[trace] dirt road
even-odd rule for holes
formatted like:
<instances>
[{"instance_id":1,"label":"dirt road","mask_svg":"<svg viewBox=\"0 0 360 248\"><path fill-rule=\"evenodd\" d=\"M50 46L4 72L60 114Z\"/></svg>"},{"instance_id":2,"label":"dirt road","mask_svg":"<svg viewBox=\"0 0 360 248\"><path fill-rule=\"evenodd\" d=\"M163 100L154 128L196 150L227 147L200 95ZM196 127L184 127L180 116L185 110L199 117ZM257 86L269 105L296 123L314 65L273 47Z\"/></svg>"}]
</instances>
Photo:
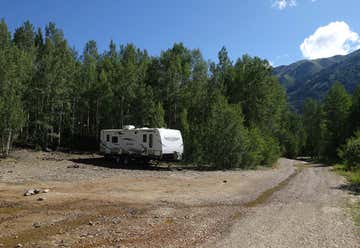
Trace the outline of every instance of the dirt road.
<instances>
[{"instance_id":1,"label":"dirt road","mask_svg":"<svg viewBox=\"0 0 360 248\"><path fill-rule=\"evenodd\" d=\"M338 190L339 186L344 184L344 180L330 171L328 167L312 165L305 165L299 174L291 180L287 186L276 192L265 202L254 207L245 215L236 222L231 229L230 233L218 241L206 246L223 247L301 247L325 247L329 248L334 247L360 247L360 241L353 224L347 213L345 212L347 195L343 191Z\"/></svg>"},{"instance_id":2,"label":"dirt road","mask_svg":"<svg viewBox=\"0 0 360 248\"><path fill-rule=\"evenodd\" d=\"M14 247L18 244L28 247L359 247L359 237L355 235L357 231L346 209L349 199L359 201L358 196L351 196L339 187L345 183L344 179L330 172L329 168L306 165L293 160L281 159L276 168L251 171L198 171L185 168L155 168L151 167L131 168L120 168L96 155L75 155L60 153L44 153L21 150L14 153L12 158L0 162L0 247ZM24 197L23 193L29 188L50 189L48 193ZM45 198L38 202L39 197Z\"/></svg>"}]
</instances>

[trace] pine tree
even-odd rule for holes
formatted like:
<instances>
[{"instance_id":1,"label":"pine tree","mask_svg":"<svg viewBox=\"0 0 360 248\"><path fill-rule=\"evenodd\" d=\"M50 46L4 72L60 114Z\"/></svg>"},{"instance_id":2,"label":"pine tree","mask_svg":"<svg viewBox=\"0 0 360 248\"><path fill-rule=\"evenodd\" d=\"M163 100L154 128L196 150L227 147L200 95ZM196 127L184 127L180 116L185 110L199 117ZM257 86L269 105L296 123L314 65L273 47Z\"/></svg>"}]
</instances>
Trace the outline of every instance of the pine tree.
<instances>
[{"instance_id":1,"label":"pine tree","mask_svg":"<svg viewBox=\"0 0 360 248\"><path fill-rule=\"evenodd\" d=\"M4 50L10 47L11 37L11 35L9 31L6 23L4 19L1 19L0 22L0 49Z\"/></svg>"},{"instance_id":2,"label":"pine tree","mask_svg":"<svg viewBox=\"0 0 360 248\"><path fill-rule=\"evenodd\" d=\"M352 106L350 110L350 113L348 122L350 126L349 134L352 135L357 131L360 130L360 86L358 86L355 91L352 97Z\"/></svg>"},{"instance_id":3,"label":"pine tree","mask_svg":"<svg viewBox=\"0 0 360 248\"><path fill-rule=\"evenodd\" d=\"M31 51L34 49L35 45L35 37L34 26L28 21L26 21L23 25L15 30L13 40L16 45L17 46L21 49L27 51Z\"/></svg>"},{"instance_id":4,"label":"pine tree","mask_svg":"<svg viewBox=\"0 0 360 248\"><path fill-rule=\"evenodd\" d=\"M337 148L342 144L343 144L348 136L348 126L347 122L351 105L351 99L345 89L343 85L339 83L335 83L328 93L324 100L324 125L325 129L323 139L323 147L324 149L322 153L323 157L333 160L338 158L337 155Z\"/></svg>"}]
</instances>

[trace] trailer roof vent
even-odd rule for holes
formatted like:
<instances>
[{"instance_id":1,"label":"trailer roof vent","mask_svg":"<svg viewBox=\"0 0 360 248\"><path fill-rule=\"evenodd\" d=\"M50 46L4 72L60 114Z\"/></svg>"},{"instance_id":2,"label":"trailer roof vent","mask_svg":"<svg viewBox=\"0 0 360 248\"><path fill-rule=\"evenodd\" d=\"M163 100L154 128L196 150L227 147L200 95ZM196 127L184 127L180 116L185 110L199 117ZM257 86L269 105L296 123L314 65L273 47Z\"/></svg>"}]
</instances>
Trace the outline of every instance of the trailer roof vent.
<instances>
[{"instance_id":1,"label":"trailer roof vent","mask_svg":"<svg viewBox=\"0 0 360 248\"><path fill-rule=\"evenodd\" d=\"M122 128L126 130L130 130L135 129L135 126L131 125L126 125Z\"/></svg>"}]
</instances>

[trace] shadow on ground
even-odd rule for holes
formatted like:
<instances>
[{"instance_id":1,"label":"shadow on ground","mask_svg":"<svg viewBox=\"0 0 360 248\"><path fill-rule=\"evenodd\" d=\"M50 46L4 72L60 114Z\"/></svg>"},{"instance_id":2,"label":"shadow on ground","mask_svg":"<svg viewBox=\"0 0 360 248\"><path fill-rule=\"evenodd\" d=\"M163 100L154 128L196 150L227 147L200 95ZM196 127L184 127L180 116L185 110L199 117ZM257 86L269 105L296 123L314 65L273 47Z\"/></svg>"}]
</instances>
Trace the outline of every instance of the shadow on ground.
<instances>
[{"instance_id":1,"label":"shadow on ground","mask_svg":"<svg viewBox=\"0 0 360 248\"><path fill-rule=\"evenodd\" d=\"M308 163L304 165L306 166L304 167L314 168L331 167L331 163L328 163L325 161L318 160L310 157L297 157L296 160L302 161Z\"/></svg>"},{"instance_id":2,"label":"shadow on ground","mask_svg":"<svg viewBox=\"0 0 360 248\"><path fill-rule=\"evenodd\" d=\"M159 171L180 171L184 170L203 171L215 171L215 168L203 166L199 166L185 165L181 163L153 163L151 162L147 163L140 161L131 161L128 165L118 164L113 160L109 159L106 159L102 157L97 157L93 158L87 158L71 159L69 160L77 164L84 164L93 166L114 169L140 170Z\"/></svg>"},{"instance_id":3,"label":"shadow on ground","mask_svg":"<svg viewBox=\"0 0 360 248\"><path fill-rule=\"evenodd\" d=\"M338 189L346 191L350 193L351 194L356 195L360 195L360 184L358 183L346 183L348 184L343 184L336 187L334 188L337 189Z\"/></svg>"},{"instance_id":4,"label":"shadow on ground","mask_svg":"<svg viewBox=\"0 0 360 248\"><path fill-rule=\"evenodd\" d=\"M331 165L323 164L309 164L307 165L306 166L306 167L313 168L320 168L327 167L331 167Z\"/></svg>"},{"instance_id":5,"label":"shadow on ground","mask_svg":"<svg viewBox=\"0 0 360 248\"><path fill-rule=\"evenodd\" d=\"M350 183L349 181L349 183L338 185L340 186L334 187L332 188L335 189L346 191L354 195L360 195L360 184L358 183ZM296 159L298 159L306 162L309 163L304 166L307 168L315 168L332 167L332 165L325 163L327 162L322 163L309 157L300 157Z\"/></svg>"},{"instance_id":6,"label":"shadow on ground","mask_svg":"<svg viewBox=\"0 0 360 248\"><path fill-rule=\"evenodd\" d=\"M98 158L87 158L71 159L70 161L75 162L73 163L91 165L93 166L114 169L118 169L139 170L171 170L168 168L159 167L149 163L145 163L136 161L132 161L127 165L118 164L114 161L110 159L106 159L101 157L96 157Z\"/></svg>"}]
</instances>

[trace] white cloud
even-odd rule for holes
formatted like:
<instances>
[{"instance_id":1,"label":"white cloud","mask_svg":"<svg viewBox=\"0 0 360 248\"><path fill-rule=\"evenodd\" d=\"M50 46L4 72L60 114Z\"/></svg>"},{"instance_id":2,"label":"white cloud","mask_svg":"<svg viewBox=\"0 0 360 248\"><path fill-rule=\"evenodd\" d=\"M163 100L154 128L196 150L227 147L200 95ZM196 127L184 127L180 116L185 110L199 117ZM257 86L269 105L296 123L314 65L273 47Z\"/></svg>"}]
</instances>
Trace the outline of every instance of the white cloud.
<instances>
[{"instance_id":1,"label":"white cloud","mask_svg":"<svg viewBox=\"0 0 360 248\"><path fill-rule=\"evenodd\" d=\"M282 10L288 7L293 7L297 6L298 3L297 0L272 0L273 4L272 6L275 8L279 8L278 9ZM317 0L309 0L314 3L315 2L317 2Z\"/></svg>"},{"instance_id":2,"label":"white cloud","mask_svg":"<svg viewBox=\"0 0 360 248\"><path fill-rule=\"evenodd\" d=\"M345 55L351 52L360 48L360 39L359 35L355 32L351 31L349 25L345 22L338 22L333 22L325 26L319 27L314 33L304 40L300 47L301 50L304 57L309 59L313 59L329 57L336 55Z\"/></svg>"},{"instance_id":3,"label":"white cloud","mask_svg":"<svg viewBox=\"0 0 360 248\"><path fill-rule=\"evenodd\" d=\"M275 7L281 10L282 10L288 7L293 7L297 5L297 4L296 0L275 0L273 3L273 7Z\"/></svg>"}]
</instances>

